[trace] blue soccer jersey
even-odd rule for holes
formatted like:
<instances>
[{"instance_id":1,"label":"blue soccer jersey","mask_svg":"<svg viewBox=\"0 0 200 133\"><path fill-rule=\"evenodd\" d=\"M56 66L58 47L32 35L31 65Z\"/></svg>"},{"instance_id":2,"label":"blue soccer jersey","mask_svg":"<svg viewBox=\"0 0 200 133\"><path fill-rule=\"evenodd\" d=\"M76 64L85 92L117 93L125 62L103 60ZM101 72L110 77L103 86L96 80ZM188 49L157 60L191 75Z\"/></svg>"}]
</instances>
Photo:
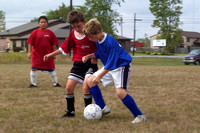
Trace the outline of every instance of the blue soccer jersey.
<instances>
[{"instance_id":1,"label":"blue soccer jersey","mask_svg":"<svg viewBox=\"0 0 200 133\"><path fill-rule=\"evenodd\" d=\"M131 56L127 53L113 37L105 33L104 32L104 37L100 42L96 42L97 47L97 51L94 53L96 57L100 59L104 65L104 68L109 70L113 70L119 67L124 66L129 64L132 60Z\"/></svg>"}]
</instances>

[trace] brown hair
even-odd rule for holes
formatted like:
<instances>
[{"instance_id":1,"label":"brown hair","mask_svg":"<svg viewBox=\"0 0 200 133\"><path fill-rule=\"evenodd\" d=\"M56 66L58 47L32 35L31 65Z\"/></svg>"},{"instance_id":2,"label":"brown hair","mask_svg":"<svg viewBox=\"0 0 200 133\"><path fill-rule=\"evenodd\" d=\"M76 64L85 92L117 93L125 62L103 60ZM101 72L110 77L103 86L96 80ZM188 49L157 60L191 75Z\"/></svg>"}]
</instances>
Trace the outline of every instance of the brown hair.
<instances>
[{"instance_id":1,"label":"brown hair","mask_svg":"<svg viewBox=\"0 0 200 133\"><path fill-rule=\"evenodd\" d=\"M73 24L73 23L84 22L85 21L84 14L82 12L75 10L71 11L70 11L67 17L67 19L68 23Z\"/></svg>"},{"instance_id":2,"label":"brown hair","mask_svg":"<svg viewBox=\"0 0 200 133\"><path fill-rule=\"evenodd\" d=\"M97 30L98 31L102 32L102 30L100 22L95 18L94 18L90 20L85 24L85 25L83 29L84 34L87 35L93 35L97 34Z\"/></svg>"}]
</instances>

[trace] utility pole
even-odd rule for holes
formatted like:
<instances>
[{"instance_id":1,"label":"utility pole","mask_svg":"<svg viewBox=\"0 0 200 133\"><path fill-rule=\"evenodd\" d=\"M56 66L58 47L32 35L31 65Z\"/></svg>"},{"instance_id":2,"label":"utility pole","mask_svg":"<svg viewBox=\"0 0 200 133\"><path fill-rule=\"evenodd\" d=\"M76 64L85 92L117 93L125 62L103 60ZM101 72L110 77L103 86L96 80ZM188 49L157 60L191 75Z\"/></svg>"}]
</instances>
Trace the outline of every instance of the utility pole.
<instances>
[{"instance_id":1,"label":"utility pole","mask_svg":"<svg viewBox=\"0 0 200 133\"><path fill-rule=\"evenodd\" d=\"M72 0L70 0L70 11L72 11L73 7ZM72 29L71 25L69 25L70 32L68 33L71 33ZM71 58L71 52L70 50L69 55Z\"/></svg>"},{"instance_id":2,"label":"utility pole","mask_svg":"<svg viewBox=\"0 0 200 133\"><path fill-rule=\"evenodd\" d=\"M136 21L143 21L140 19L136 19L136 13L134 13L134 28L133 41L133 53L132 53L134 57L135 48L136 34Z\"/></svg>"},{"instance_id":3,"label":"utility pole","mask_svg":"<svg viewBox=\"0 0 200 133\"><path fill-rule=\"evenodd\" d=\"M70 11L72 11L72 0L70 0Z\"/></svg>"},{"instance_id":4,"label":"utility pole","mask_svg":"<svg viewBox=\"0 0 200 133\"><path fill-rule=\"evenodd\" d=\"M123 36L123 24L122 26L123 22L122 15L120 19L121 31L121 36Z\"/></svg>"}]
</instances>

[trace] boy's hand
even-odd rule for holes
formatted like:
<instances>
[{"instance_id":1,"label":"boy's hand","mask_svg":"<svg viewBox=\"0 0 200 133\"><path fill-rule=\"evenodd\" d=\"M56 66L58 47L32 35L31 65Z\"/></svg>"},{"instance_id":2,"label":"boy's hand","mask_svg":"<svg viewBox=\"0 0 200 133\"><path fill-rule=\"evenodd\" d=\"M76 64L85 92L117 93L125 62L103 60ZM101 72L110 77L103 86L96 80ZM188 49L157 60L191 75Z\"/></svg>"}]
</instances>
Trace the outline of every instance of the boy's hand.
<instances>
[{"instance_id":1,"label":"boy's hand","mask_svg":"<svg viewBox=\"0 0 200 133\"><path fill-rule=\"evenodd\" d=\"M32 56L31 53L27 53L29 54L27 55L30 60Z\"/></svg>"},{"instance_id":2,"label":"boy's hand","mask_svg":"<svg viewBox=\"0 0 200 133\"><path fill-rule=\"evenodd\" d=\"M85 56L83 58L82 56L82 61L83 63L87 62L88 58L89 57Z\"/></svg>"},{"instance_id":3,"label":"boy's hand","mask_svg":"<svg viewBox=\"0 0 200 133\"><path fill-rule=\"evenodd\" d=\"M92 82L96 84L99 84L100 82L100 78L97 76L98 77L94 77Z\"/></svg>"},{"instance_id":4,"label":"boy's hand","mask_svg":"<svg viewBox=\"0 0 200 133\"><path fill-rule=\"evenodd\" d=\"M44 62L48 61L48 60L51 56L51 54L48 54L44 56L43 60Z\"/></svg>"}]
</instances>

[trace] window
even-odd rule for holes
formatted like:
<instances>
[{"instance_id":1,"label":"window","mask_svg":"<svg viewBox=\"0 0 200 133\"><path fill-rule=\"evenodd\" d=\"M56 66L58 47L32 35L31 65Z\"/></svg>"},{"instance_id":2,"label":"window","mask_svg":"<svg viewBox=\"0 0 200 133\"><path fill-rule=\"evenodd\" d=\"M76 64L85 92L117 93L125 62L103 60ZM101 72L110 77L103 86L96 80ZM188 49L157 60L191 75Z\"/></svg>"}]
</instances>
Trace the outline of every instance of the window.
<instances>
[{"instance_id":1,"label":"window","mask_svg":"<svg viewBox=\"0 0 200 133\"><path fill-rule=\"evenodd\" d=\"M190 42L190 38L188 36L187 38L187 42Z\"/></svg>"},{"instance_id":2,"label":"window","mask_svg":"<svg viewBox=\"0 0 200 133\"><path fill-rule=\"evenodd\" d=\"M24 48L25 46L25 44L23 40L21 42L21 47Z\"/></svg>"}]
</instances>

